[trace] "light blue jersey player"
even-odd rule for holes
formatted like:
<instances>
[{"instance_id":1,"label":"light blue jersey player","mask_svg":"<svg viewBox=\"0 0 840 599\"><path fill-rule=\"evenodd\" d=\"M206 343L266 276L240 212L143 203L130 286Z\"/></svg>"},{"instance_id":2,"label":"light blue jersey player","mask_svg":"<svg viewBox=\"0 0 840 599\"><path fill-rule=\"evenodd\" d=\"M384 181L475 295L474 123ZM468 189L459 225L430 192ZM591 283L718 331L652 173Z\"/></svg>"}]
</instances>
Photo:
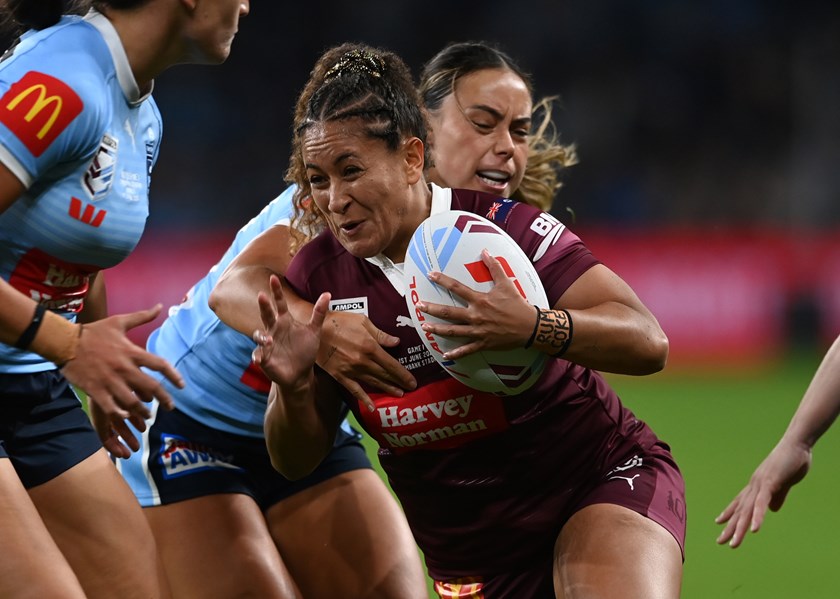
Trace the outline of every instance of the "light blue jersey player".
<instances>
[{"instance_id":1,"label":"light blue jersey player","mask_svg":"<svg viewBox=\"0 0 840 599\"><path fill-rule=\"evenodd\" d=\"M251 338L222 322L208 304L212 290L234 259L265 247L284 255L296 187L290 187L240 230L219 262L187 294L181 304L172 308L165 322L150 335L146 348L173 363L187 382L183 390L166 385L175 402L175 410L153 408L143 433L131 430L141 446L126 459L117 460L117 467L142 505L162 551L174 594L228 596L239 595L244 584L256 588L253 596L360 597L405 597L404 587L422 584L421 566L408 525L385 485L373 470L358 433L344 421L325 460L307 476L291 482L271 465L263 431L263 420L270 389L269 381L251 359L255 344ZM382 593L379 586L384 578L400 590L398 595ZM291 580L299 592L277 594ZM252 310L259 311L255 293Z\"/></svg>"},{"instance_id":2,"label":"light blue jersey player","mask_svg":"<svg viewBox=\"0 0 840 599\"><path fill-rule=\"evenodd\" d=\"M24 195L0 215L0 275L21 293L73 321L82 309L91 274L119 263L133 250L143 232L148 214L148 193L151 170L157 158L162 129L160 113L149 93L141 94L116 31L106 17L92 11L87 17L65 16L57 26L26 33L0 63L0 161L25 185ZM56 365L31 352L0 344L0 373L31 373L54 369Z\"/></svg>"},{"instance_id":3,"label":"light blue jersey player","mask_svg":"<svg viewBox=\"0 0 840 599\"><path fill-rule=\"evenodd\" d=\"M290 226L295 188L290 187L266 206L261 212L239 231L219 262L187 293L183 301L170 309L167 319L149 337L147 349L174 364L187 383L182 390L165 383L176 404L173 413L153 408L153 415L140 439L142 449L116 464L143 506L147 507L220 492L240 492L253 496L264 508L299 489L306 488L346 469L368 468L369 463L359 442L359 435L345 421L336 441L335 457L340 462L328 462L309 480L290 483L271 468L264 442L263 423L270 382L251 358L255 343L248 337L223 323L209 306L209 297L219 278L231 262L257 235L274 226ZM263 479L258 486L249 481Z\"/></svg>"}]
</instances>

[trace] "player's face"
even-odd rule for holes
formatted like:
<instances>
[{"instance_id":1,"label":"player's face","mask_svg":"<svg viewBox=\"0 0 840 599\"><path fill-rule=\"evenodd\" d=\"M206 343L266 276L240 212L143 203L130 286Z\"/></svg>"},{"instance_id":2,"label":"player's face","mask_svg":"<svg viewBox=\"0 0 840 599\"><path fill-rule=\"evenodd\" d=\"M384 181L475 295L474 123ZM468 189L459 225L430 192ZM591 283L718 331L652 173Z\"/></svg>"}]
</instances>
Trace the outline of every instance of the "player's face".
<instances>
[{"instance_id":1,"label":"player's face","mask_svg":"<svg viewBox=\"0 0 840 599\"><path fill-rule=\"evenodd\" d=\"M434 166L428 178L443 186L479 190L509 198L522 181L527 159L532 106L531 95L525 83L518 75L507 69L486 69L463 76L456 82L453 93L446 97L437 111L430 113L431 137L431 152Z\"/></svg>"},{"instance_id":2,"label":"player's face","mask_svg":"<svg viewBox=\"0 0 840 599\"><path fill-rule=\"evenodd\" d=\"M189 62L217 64L225 61L230 53L234 37L238 31L240 18L248 14L251 0L199 0L195 5L187 36L190 41L187 60Z\"/></svg>"},{"instance_id":3,"label":"player's face","mask_svg":"<svg viewBox=\"0 0 840 599\"><path fill-rule=\"evenodd\" d=\"M406 160L406 148L390 151L384 141L367 136L360 122L351 120L317 123L304 132L301 145L306 174L312 193L313 200L325 216L339 242L352 254L359 257L370 257L382 253L396 262L402 262L407 245L414 230L425 215L426 206L412 205L410 187L419 175L413 177Z\"/></svg>"}]
</instances>

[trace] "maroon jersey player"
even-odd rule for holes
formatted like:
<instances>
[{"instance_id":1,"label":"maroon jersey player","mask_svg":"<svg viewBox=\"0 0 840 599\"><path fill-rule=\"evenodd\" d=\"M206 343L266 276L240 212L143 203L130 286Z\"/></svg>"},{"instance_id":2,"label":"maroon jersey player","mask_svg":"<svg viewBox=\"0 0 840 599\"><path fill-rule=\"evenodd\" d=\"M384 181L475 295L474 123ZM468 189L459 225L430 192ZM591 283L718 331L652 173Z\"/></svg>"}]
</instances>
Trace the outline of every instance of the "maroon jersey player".
<instances>
[{"instance_id":1,"label":"maroon jersey player","mask_svg":"<svg viewBox=\"0 0 840 599\"><path fill-rule=\"evenodd\" d=\"M627 285L595 259L579 239L551 216L532 207L486 194L428 186L424 177L426 127L405 65L392 53L351 44L328 50L319 61L297 104L292 172L301 198L310 194L329 229L298 252L285 275L293 290L316 305L308 322L292 317L277 277L272 279L271 293L258 296L265 329L255 332L256 358L274 382L265 421L266 438L273 465L290 478L304 475L319 463L337 426L340 403L348 404L380 446L380 459L400 500L440 595L466 597L578 597L679 597L685 528L684 484L667 446L625 407L596 370L645 375L663 368L668 342L654 318ZM533 346L554 357L538 383L516 397L499 397L469 389L451 378L426 354L417 332L407 324L401 266L412 232L429 213L452 208L489 215L520 244L536 265L553 309L540 311L526 303L492 257L482 256L497 285L487 294L474 292L437 272L429 277L466 300L467 308L449 309L448 317L458 323L452 333L470 340L450 358L475 350L523 347L536 330ZM368 409L315 365L323 320L331 302L365 312L378 328L401 339L391 353L411 371L418 384L412 392L388 395L369 389L374 409ZM443 307L420 303L418 310L440 316Z\"/></svg>"}]
</instances>

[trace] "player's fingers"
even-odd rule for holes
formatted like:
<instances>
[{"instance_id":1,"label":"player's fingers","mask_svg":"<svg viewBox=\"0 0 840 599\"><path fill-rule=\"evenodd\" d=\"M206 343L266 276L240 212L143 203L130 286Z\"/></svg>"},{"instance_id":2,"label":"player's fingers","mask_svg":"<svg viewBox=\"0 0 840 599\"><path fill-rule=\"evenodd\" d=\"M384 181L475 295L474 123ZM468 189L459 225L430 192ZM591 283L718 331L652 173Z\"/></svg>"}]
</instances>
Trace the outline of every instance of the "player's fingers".
<instances>
[{"instance_id":1,"label":"player's fingers","mask_svg":"<svg viewBox=\"0 0 840 599\"><path fill-rule=\"evenodd\" d=\"M264 292L260 291L258 295L257 300L260 312L261 321L266 329L272 329L276 323L277 317L276 304Z\"/></svg>"},{"instance_id":2,"label":"player's fingers","mask_svg":"<svg viewBox=\"0 0 840 599\"><path fill-rule=\"evenodd\" d=\"M430 281L447 289L461 298L467 303L471 303L472 299L479 293L455 279L438 271L430 271L427 276Z\"/></svg>"},{"instance_id":3,"label":"player's fingers","mask_svg":"<svg viewBox=\"0 0 840 599\"><path fill-rule=\"evenodd\" d=\"M481 257L482 261L489 270L495 284L499 284L510 280L505 271L500 261L491 255L487 249L481 251Z\"/></svg>"},{"instance_id":4,"label":"player's fingers","mask_svg":"<svg viewBox=\"0 0 840 599\"><path fill-rule=\"evenodd\" d=\"M135 359L135 364L160 373L174 385L178 388L184 388L185 384L183 377L181 375L169 361L159 356L143 350ZM143 373L143 377L149 381L155 381L155 387L160 386L153 378Z\"/></svg>"},{"instance_id":5,"label":"player's fingers","mask_svg":"<svg viewBox=\"0 0 840 599\"><path fill-rule=\"evenodd\" d=\"M125 330L129 330L152 321L159 315L162 309L162 304L158 304L151 308L121 315L121 321Z\"/></svg>"},{"instance_id":6,"label":"player's fingers","mask_svg":"<svg viewBox=\"0 0 840 599\"><path fill-rule=\"evenodd\" d=\"M131 455L131 450L122 443L120 441L115 433L109 436L108 438L103 441L103 446L113 457L125 459L129 458Z\"/></svg>"},{"instance_id":7,"label":"player's fingers","mask_svg":"<svg viewBox=\"0 0 840 599\"><path fill-rule=\"evenodd\" d=\"M272 298L277 312L283 313L287 311L287 304L282 289L282 285L278 276L274 274L270 275L269 283L272 294Z\"/></svg>"},{"instance_id":8,"label":"player's fingers","mask_svg":"<svg viewBox=\"0 0 840 599\"><path fill-rule=\"evenodd\" d=\"M738 501L736 497L716 518L715 522L719 524L729 521L733 514L738 504Z\"/></svg>"},{"instance_id":9,"label":"player's fingers","mask_svg":"<svg viewBox=\"0 0 840 599\"><path fill-rule=\"evenodd\" d=\"M104 388L87 390L86 389L88 402L95 405L102 413L105 419L109 419L120 418L124 419L129 416L129 412L118 404L110 393Z\"/></svg>"},{"instance_id":10,"label":"player's fingers","mask_svg":"<svg viewBox=\"0 0 840 599\"><path fill-rule=\"evenodd\" d=\"M397 360L385 352L381 352L376 358L383 371L381 378L384 381L398 387L402 390L414 390L417 386L417 382L413 375Z\"/></svg>"},{"instance_id":11,"label":"player's fingers","mask_svg":"<svg viewBox=\"0 0 840 599\"><path fill-rule=\"evenodd\" d=\"M380 346L389 347L394 347L399 345L400 341L399 337L393 336L383 331L374 325L369 319L365 319L364 326Z\"/></svg>"},{"instance_id":12,"label":"player's fingers","mask_svg":"<svg viewBox=\"0 0 840 599\"><path fill-rule=\"evenodd\" d=\"M331 296L330 292L323 292L315 302L309 324L310 327L316 330L320 330L326 317Z\"/></svg>"},{"instance_id":13,"label":"player's fingers","mask_svg":"<svg viewBox=\"0 0 840 599\"><path fill-rule=\"evenodd\" d=\"M335 379L349 391L354 398L367 408L368 412L373 412L376 408L368 395L356 381L343 377L341 380Z\"/></svg>"},{"instance_id":14,"label":"player's fingers","mask_svg":"<svg viewBox=\"0 0 840 599\"><path fill-rule=\"evenodd\" d=\"M382 392L395 397L403 397L404 393L403 389L381 378L377 378L369 375L359 375L358 380L363 383Z\"/></svg>"},{"instance_id":15,"label":"player's fingers","mask_svg":"<svg viewBox=\"0 0 840 599\"><path fill-rule=\"evenodd\" d=\"M483 346L483 342L479 340L471 343L467 343L442 354L443 359L448 360L456 360L475 353L482 350Z\"/></svg>"},{"instance_id":16,"label":"player's fingers","mask_svg":"<svg viewBox=\"0 0 840 599\"><path fill-rule=\"evenodd\" d=\"M451 306L423 301L419 301L414 306L421 311L434 317L453 322L459 322L463 323L468 322L469 313L466 308Z\"/></svg>"},{"instance_id":17,"label":"player's fingers","mask_svg":"<svg viewBox=\"0 0 840 599\"><path fill-rule=\"evenodd\" d=\"M124 442L132 452L138 451L140 447L139 441L124 421L113 422L114 431L121 437Z\"/></svg>"}]
</instances>

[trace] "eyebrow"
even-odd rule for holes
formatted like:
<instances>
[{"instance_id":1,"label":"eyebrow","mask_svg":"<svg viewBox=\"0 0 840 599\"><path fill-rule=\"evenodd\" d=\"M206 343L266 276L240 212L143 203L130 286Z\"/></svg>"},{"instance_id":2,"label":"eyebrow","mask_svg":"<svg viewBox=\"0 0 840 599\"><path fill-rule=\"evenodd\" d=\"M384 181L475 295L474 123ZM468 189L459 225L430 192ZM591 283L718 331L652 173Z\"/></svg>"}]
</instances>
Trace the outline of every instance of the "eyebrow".
<instances>
[{"instance_id":1,"label":"eyebrow","mask_svg":"<svg viewBox=\"0 0 840 599\"><path fill-rule=\"evenodd\" d=\"M332 164L333 166L337 165L343 161L356 156L353 152L345 152L336 157ZM304 167L307 169L320 169L321 167L315 164L311 163L304 163Z\"/></svg>"},{"instance_id":2,"label":"eyebrow","mask_svg":"<svg viewBox=\"0 0 840 599\"><path fill-rule=\"evenodd\" d=\"M504 115L497 110L487 105L479 104L475 104L466 108L480 110L488 113L495 118L500 120L504 118ZM513 122L520 123L530 123L532 120L530 116L513 119Z\"/></svg>"}]
</instances>

